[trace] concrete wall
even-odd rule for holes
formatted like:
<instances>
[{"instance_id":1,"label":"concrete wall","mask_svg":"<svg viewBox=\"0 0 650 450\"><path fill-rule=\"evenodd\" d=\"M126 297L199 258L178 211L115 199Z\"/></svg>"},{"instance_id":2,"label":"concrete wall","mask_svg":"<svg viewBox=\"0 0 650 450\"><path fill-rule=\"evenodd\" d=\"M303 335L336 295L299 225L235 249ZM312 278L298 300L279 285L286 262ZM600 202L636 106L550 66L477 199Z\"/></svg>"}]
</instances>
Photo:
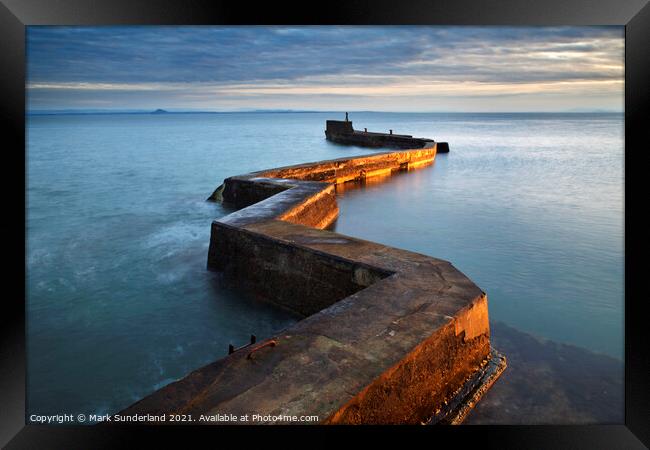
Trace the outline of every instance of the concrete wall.
<instances>
[{"instance_id":1,"label":"concrete wall","mask_svg":"<svg viewBox=\"0 0 650 450\"><path fill-rule=\"evenodd\" d=\"M434 143L433 139L423 138L416 138L410 135L391 133L383 133L354 130L350 121L337 121L327 120L325 134L327 139L334 142L346 145L354 145L366 147L379 147L409 149L424 148L432 147ZM448 152L449 148L446 144L438 152Z\"/></svg>"},{"instance_id":2,"label":"concrete wall","mask_svg":"<svg viewBox=\"0 0 650 450\"><path fill-rule=\"evenodd\" d=\"M336 424L385 423L422 423L440 415L447 405L459 403L459 397L486 367L490 356L487 295L449 262L324 230L338 212L334 195L334 184L431 164L437 149L394 152L284 167L226 179L223 188L223 199L245 208L213 222L207 266L223 272L227 280L263 299L301 314L306 318L275 336L212 363L159 390L123 411L124 414L170 412L198 415L214 413L288 415L318 415L320 423Z\"/></svg>"},{"instance_id":3,"label":"concrete wall","mask_svg":"<svg viewBox=\"0 0 650 450\"><path fill-rule=\"evenodd\" d=\"M287 243L263 233L240 229L220 222L214 222L212 226L212 237L210 251L211 268L225 272L226 278L232 282L239 288L260 298L305 316L309 316L362 289L391 273L356 262L326 254L303 246Z\"/></svg>"},{"instance_id":4,"label":"concrete wall","mask_svg":"<svg viewBox=\"0 0 650 450\"><path fill-rule=\"evenodd\" d=\"M326 120L326 136L329 134L348 134L353 133L352 121L346 121Z\"/></svg>"}]
</instances>

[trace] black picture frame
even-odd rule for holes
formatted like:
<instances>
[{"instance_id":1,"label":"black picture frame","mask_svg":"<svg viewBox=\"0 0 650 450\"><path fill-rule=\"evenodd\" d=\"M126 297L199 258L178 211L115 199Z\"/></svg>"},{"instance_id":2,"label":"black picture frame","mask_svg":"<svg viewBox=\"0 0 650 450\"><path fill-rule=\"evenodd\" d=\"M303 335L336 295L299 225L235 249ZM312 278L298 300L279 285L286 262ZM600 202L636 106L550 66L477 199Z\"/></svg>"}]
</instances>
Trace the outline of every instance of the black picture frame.
<instances>
[{"instance_id":1,"label":"black picture frame","mask_svg":"<svg viewBox=\"0 0 650 450\"><path fill-rule=\"evenodd\" d=\"M2 184L5 195L2 233L6 266L3 271L2 338L0 369L0 443L8 448L113 448L143 437L148 444L180 438L185 444L198 436L218 445L240 433L266 438L286 432L288 428L179 426L173 427L107 426L49 426L25 425L25 281L24 246L26 209L25 198L25 26L32 25L211 24L215 25L256 24L338 24L525 25L625 25L625 205L643 204L642 182L647 143L650 66L650 6L646 0L501 0L488 2L459 0L445 2L424 0L401 2L348 0L344 2L254 3L216 1L132 0L1 0L0 9L0 116L5 125ZM359 427L301 428L299 441L334 439L337 446L351 434L372 432L382 440L395 440L403 445L413 436L437 446L444 440L455 446L476 445L482 448L542 448L635 449L650 446L650 357L644 303L648 301L641 295L641 265L645 249L640 222L633 217L643 213L642 208L625 207L625 423L620 425L582 426ZM299 431L292 427L289 431L294 441Z\"/></svg>"}]
</instances>

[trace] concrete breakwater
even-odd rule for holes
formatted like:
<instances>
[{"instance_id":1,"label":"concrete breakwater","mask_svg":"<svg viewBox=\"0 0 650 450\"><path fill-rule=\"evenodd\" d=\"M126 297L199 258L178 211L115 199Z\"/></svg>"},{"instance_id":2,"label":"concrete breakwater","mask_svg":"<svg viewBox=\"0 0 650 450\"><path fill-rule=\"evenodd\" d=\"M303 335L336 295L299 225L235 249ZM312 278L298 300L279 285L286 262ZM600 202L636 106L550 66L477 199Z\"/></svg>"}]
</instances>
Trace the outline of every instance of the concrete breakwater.
<instances>
[{"instance_id":1,"label":"concrete breakwater","mask_svg":"<svg viewBox=\"0 0 650 450\"><path fill-rule=\"evenodd\" d=\"M490 348L487 295L449 262L324 230L338 215L335 194L337 185L374 176L430 165L436 156L436 144L428 148L391 152L277 168L226 179L213 196L242 209L213 222L207 267L224 272L224 277L251 294L302 315L304 319L272 337L243 348L164 387L126 409L122 414L171 413L198 415L229 414L238 417L255 414L265 417L263 423L287 423L286 417L316 416L321 424L420 423L459 423L504 369L506 360Z\"/></svg>"},{"instance_id":2,"label":"concrete breakwater","mask_svg":"<svg viewBox=\"0 0 650 450\"><path fill-rule=\"evenodd\" d=\"M411 135L398 134L394 134L392 129L389 133L370 132L366 129L362 131L355 130L346 113L346 118L344 121L334 120L327 120L325 132L326 139L340 144L361 146L366 147L382 147L402 149L427 148L431 148L435 145L437 149L437 153L449 153L449 146L447 142L436 142L432 139L426 138L418 138Z\"/></svg>"}]
</instances>

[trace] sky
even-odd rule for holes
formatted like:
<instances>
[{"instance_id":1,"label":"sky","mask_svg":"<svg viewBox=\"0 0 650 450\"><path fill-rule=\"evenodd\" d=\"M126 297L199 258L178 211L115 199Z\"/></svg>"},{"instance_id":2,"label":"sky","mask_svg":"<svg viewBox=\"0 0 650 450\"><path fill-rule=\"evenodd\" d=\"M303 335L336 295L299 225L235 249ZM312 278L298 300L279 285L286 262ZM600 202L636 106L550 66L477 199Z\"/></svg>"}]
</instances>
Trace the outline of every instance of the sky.
<instances>
[{"instance_id":1,"label":"sky","mask_svg":"<svg viewBox=\"0 0 650 450\"><path fill-rule=\"evenodd\" d=\"M593 27L346 26L269 27L265 26L130 26L118 27L28 26L27 31L27 110L150 110L159 108L171 111L311 110L318 111L479 112L557 111L624 111L624 28L619 26Z\"/></svg>"}]
</instances>

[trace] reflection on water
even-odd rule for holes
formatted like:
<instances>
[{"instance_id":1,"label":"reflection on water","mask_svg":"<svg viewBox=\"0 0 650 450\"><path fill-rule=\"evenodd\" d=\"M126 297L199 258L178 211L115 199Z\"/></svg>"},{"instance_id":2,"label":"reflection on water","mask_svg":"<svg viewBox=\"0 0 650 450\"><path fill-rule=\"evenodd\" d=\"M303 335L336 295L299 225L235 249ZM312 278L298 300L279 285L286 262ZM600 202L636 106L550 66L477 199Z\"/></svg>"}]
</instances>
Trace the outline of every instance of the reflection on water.
<instances>
[{"instance_id":1,"label":"reflection on water","mask_svg":"<svg viewBox=\"0 0 650 450\"><path fill-rule=\"evenodd\" d=\"M335 187L336 194L339 196L343 195L347 192L353 191L355 190L366 189L383 184L390 180L394 175L401 173L402 172L396 172L392 175L389 173L384 173L374 176L366 178L362 181L352 182L352 181L344 183L338 184Z\"/></svg>"}]
</instances>

